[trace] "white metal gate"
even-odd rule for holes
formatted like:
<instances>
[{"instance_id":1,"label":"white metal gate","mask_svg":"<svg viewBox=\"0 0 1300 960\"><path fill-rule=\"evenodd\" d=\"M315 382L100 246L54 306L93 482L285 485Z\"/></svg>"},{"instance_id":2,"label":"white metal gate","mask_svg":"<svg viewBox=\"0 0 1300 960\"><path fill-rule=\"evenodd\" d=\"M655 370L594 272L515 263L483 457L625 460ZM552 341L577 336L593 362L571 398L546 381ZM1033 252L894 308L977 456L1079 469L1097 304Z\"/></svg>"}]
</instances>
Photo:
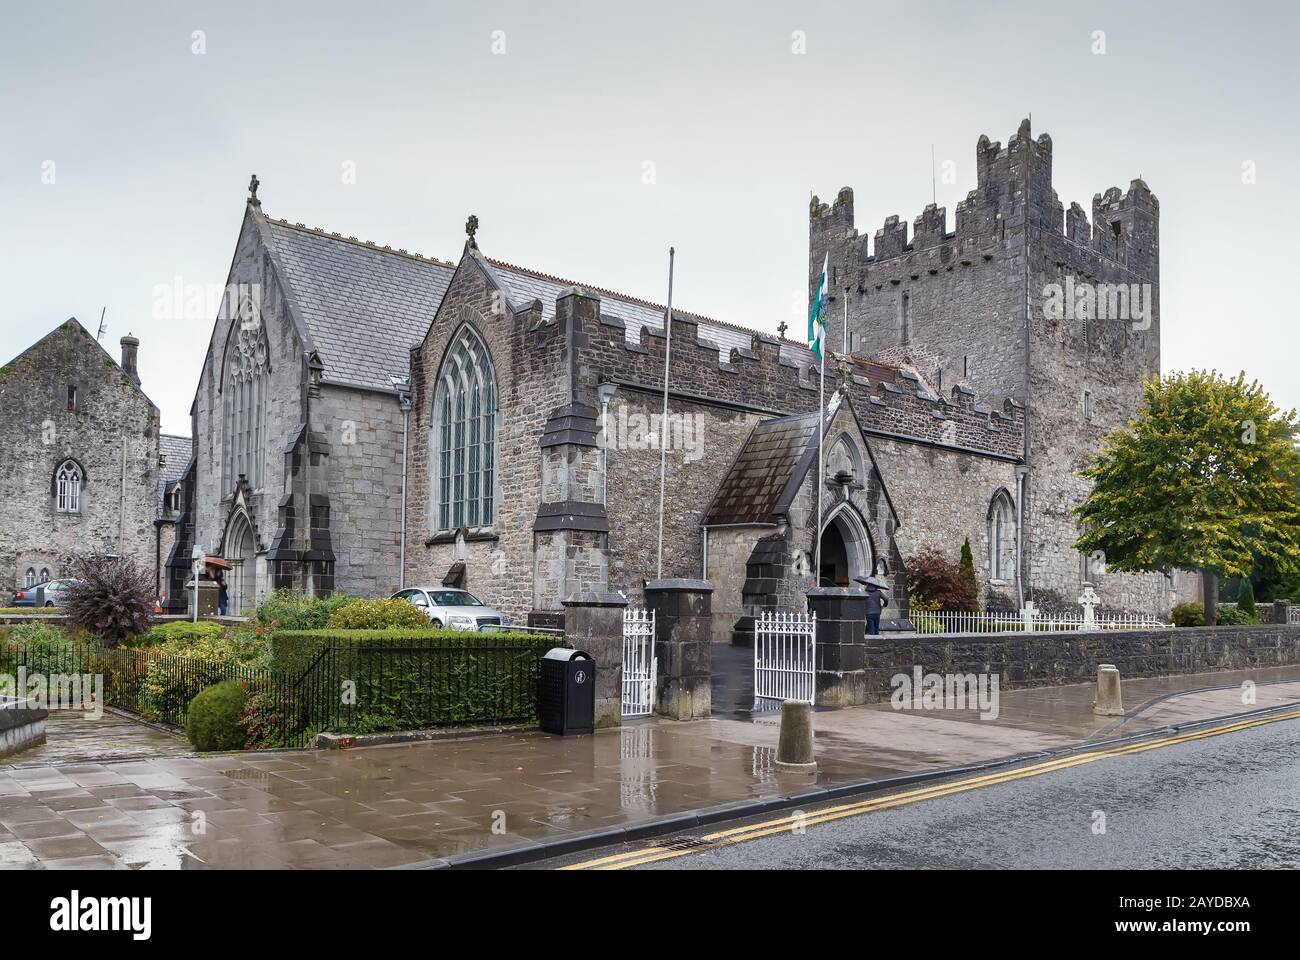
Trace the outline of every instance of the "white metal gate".
<instances>
[{"instance_id":1,"label":"white metal gate","mask_svg":"<svg viewBox=\"0 0 1300 960\"><path fill-rule=\"evenodd\" d=\"M646 716L653 712L657 674L657 660L654 653L655 615L653 611L637 608L629 608L624 611L623 640L623 662L621 716L626 717Z\"/></svg>"},{"instance_id":2,"label":"white metal gate","mask_svg":"<svg viewBox=\"0 0 1300 960\"><path fill-rule=\"evenodd\" d=\"M799 700L815 704L815 614L765 612L755 622L754 663L754 694L756 700Z\"/></svg>"}]
</instances>

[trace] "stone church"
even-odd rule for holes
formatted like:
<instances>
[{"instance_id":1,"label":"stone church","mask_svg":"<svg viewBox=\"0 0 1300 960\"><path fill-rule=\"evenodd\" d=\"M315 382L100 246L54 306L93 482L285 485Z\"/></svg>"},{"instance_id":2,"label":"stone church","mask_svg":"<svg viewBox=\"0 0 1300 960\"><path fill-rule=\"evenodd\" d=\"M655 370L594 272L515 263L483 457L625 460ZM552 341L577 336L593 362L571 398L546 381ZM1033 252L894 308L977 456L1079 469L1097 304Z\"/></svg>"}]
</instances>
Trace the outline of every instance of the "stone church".
<instances>
[{"instance_id":1,"label":"stone church","mask_svg":"<svg viewBox=\"0 0 1300 960\"><path fill-rule=\"evenodd\" d=\"M116 361L74 317L62 323L0 369L0 484L0 590L18 589L66 575L72 553L91 553L128 557L159 580L159 594L165 593L163 565L171 550L179 507L179 481L191 458L191 438L161 434L158 409L143 391L137 368L139 341L130 335L120 338L121 362Z\"/></svg>"},{"instance_id":2,"label":"stone church","mask_svg":"<svg viewBox=\"0 0 1300 960\"><path fill-rule=\"evenodd\" d=\"M193 544L231 560L234 612L243 612L274 587L385 596L403 585L462 584L518 623L561 624L566 598L614 590L637 602L647 579L699 578L711 582L716 640L746 614L765 608L799 608L809 587L875 574L895 583L887 621L907 625L906 558L927 547L955 558L968 537L986 601L1015 605L1030 598L1070 603L1088 580L1113 609L1167 612L1176 586L1168 577L1109 574L1075 550L1071 511L1087 490L1075 473L1106 432L1133 413L1143 376L1159 370L1158 203L1142 181L1094 197L1091 223L1077 203L1065 212L1051 187L1051 138L1033 139L1026 122L1005 147L982 137L976 147L977 181L949 231L944 210L929 206L909 229L894 216L870 239L854 225L852 191L810 209L809 282L829 260L834 295L825 388L825 468L817 470L819 368L804 343L673 309L667 420L662 418L666 309L658 304L497 260L480 250L473 216L463 252L454 264L273 218L262 211L255 177L193 405L194 465L178 485L181 517L172 561L179 577ZM1054 318L1044 308L1045 289L1076 283L1150 290L1141 322L1112 317ZM658 505L661 433L666 436L667 490L660 564Z\"/></svg>"}]
</instances>

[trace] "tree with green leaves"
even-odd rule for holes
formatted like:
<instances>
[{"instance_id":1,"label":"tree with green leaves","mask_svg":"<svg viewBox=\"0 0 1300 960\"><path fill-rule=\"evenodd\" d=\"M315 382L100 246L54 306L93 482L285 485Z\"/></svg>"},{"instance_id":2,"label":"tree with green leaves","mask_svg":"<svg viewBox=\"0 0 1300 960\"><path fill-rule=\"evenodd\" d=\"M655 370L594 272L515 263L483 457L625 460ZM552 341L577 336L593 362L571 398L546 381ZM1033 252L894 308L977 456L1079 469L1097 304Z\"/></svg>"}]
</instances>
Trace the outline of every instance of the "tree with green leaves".
<instances>
[{"instance_id":1,"label":"tree with green leaves","mask_svg":"<svg viewBox=\"0 0 1300 960\"><path fill-rule=\"evenodd\" d=\"M1246 383L1244 373L1230 381L1216 372L1193 371L1147 381L1138 414L1128 425L1108 435L1095 461L1080 473L1093 484L1087 500L1074 511L1082 529L1076 548L1088 553L1102 551L1108 569L1118 571L1198 570L1202 573L1207 624L1213 625L1220 576L1248 576L1257 557L1267 560L1283 573L1300 569L1300 451L1296 443L1296 412L1281 413L1257 382Z\"/></svg>"}]
</instances>

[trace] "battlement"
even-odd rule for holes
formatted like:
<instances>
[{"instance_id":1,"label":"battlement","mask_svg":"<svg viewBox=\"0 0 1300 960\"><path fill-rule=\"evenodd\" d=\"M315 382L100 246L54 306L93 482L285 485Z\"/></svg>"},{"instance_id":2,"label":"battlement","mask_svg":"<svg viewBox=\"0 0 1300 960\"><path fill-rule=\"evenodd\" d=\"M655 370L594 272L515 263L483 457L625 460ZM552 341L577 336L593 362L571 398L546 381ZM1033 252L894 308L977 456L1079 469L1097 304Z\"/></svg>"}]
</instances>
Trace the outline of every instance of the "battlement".
<instances>
[{"instance_id":1,"label":"battlement","mask_svg":"<svg viewBox=\"0 0 1300 960\"><path fill-rule=\"evenodd\" d=\"M1142 179L1135 179L1125 194L1114 188L1093 198L1092 226L1080 205L1072 203L1067 214L1052 185L1053 141L1046 132L1034 139L1027 118L1005 145L981 134L975 148L976 186L956 207L953 233L948 232L946 210L931 203L914 219L912 240L908 239L908 222L892 214L870 237L854 223L853 190L844 186L830 205L813 196L810 203L810 272L819 267L825 251L842 242L846 249L830 258L851 271L855 264L877 263L946 244L959 251L1022 240L1025 228L1036 228L1126 264L1137 250L1145 257L1155 253L1159 203Z\"/></svg>"},{"instance_id":2,"label":"battlement","mask_svg":"<svg viewBox=\"0 0 1300 960\"><path fill-rule=\"evenodd\" d=\"M699 402L744 408L772 415L798 413L817 408L819 367L812 353L803 345L754 331L747 344L720 345L709 322L674 311L670 379L672 392ZM865 428L908 440L1007 458L1018 457L1023 448L1024 414L1017 404L1003 404L997 410L979 406L971 392L960 385L943 397L908 370L855 357L847 372L851 400ZM586 312L578 345L578 394L592 403L599 383L610 382L645 391L661 389L667 343L662 327L640 324L635 340L628 338L623 320L605 313L599 301L594 315ZM839 361L827 360L826 389L827 399L845 376Z\"/></svg>"}]
</instances>

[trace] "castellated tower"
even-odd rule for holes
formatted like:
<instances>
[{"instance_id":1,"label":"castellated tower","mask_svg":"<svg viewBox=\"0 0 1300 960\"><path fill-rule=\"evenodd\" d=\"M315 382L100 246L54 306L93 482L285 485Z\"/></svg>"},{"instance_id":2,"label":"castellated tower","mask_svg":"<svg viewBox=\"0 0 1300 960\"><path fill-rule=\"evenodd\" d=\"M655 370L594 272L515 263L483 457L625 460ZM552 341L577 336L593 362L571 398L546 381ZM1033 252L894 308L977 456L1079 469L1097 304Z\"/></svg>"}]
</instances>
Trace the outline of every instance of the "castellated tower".
<instances>
[{"instance_id":1,"label":"castellated tower","mask_svg":"<svg viewBox=\"0 0 1300 960\"><path fill-rule=\"evenodd\" d=\"M1114 187L1093 197L1091 217L1075 202L1066 211L1052 186L1052 140L1045 133L1034 140L1027 119L1005 146L982 135L976 144L976 187L957 206L951 232L944 208L929 204L914 221L910 239L906 222L893 215L870 237L855 226L852 189L845 187L829 205L814 197L810 209L809 286L829 255L832 295L828 340L835 351L845 348L845 299L849 351L913 369L943 396L959 385L971 389L983 404L996 405L1008 399L1025 406L1024 489L1018 496L1021 515L1019 563L1025 596L1072 602L1085 579L1095 583L1107 606L1129 609L1166 608L1171 584L1165 577L1101 573L1096 562L1073 549L1078 530L1069 512L1086 497L1087 484L1075 474L1095 454L1104 435L1134 415L1144 378L1159 372L1159 202L1142 180L1133 180L1125 193Z\"/></svg>"}]
</instances>

